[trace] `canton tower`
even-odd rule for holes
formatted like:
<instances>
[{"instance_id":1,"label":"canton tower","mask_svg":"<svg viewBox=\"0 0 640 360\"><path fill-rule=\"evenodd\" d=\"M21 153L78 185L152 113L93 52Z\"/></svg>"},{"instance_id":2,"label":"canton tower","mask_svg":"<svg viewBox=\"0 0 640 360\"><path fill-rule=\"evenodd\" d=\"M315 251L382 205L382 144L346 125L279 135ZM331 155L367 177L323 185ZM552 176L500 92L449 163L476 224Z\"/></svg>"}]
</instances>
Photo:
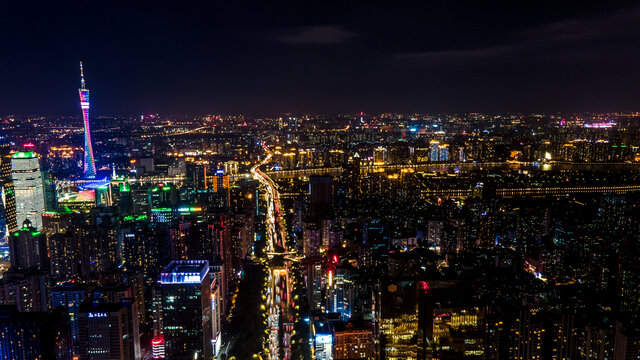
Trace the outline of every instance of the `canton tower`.
<instances>
[{"instance_id":1,"label":"canton tower","mask_svg":"<svg viewBox=\"0 0 640 360\"><path fill-rule=\"evenodd\" d=\"M85 83L84 79L82 62L80 62L81 86L79 90L80 102L83 115L84 125L84 176L87 178L95 178L96 174L96 167L93 152L91 137L89 118L89 108L90 104L89 97L89 90L85 88Z\"/></svg>"}]
</instances>

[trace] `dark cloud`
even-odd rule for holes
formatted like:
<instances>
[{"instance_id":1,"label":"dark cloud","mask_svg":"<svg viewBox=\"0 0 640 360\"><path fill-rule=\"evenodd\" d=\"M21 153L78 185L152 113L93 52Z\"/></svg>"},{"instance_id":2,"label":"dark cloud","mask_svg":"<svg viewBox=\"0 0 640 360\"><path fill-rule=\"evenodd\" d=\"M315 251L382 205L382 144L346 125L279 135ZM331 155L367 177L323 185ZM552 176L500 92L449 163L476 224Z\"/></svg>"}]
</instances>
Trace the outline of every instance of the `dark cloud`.
<instances>
[{"instance_id":1,"label":"dark cloud","mask_svg":"<svg viewBox=\"0 0 640 360\"><path fill-rule=\"evenodd\" d=\"M355 33L345 30L343 27L335 25L317 25L298 28L292 30L288 30L285 34L277 35L276 40L286 43L295 45L302 44L332 44L344 42L356 36Z\"/></svg>"},{"instance_id":2,"label":"dark cloud","mask_svg":"<svg viewBox=\"0 0 640 360\"><path fill-rule=\"evenodd\" d=\"M494 44L483 47L478 47L412 52L406 52L395 55L395 59L405 62L446 63L453 61L485 60L503 61L508 60L527 61L547 57L556 58L563 56L585 59L603 56L608 57L624 54L629 55L639 51L634 47L629 46L633 39L640 40L640 33L636 25L640 22L640 8L617 12L603 17L593 17L564 20L541 25L506 34L493 40ZM610 51L619 46L614 54Z\"/></svg>"}]
</instances>

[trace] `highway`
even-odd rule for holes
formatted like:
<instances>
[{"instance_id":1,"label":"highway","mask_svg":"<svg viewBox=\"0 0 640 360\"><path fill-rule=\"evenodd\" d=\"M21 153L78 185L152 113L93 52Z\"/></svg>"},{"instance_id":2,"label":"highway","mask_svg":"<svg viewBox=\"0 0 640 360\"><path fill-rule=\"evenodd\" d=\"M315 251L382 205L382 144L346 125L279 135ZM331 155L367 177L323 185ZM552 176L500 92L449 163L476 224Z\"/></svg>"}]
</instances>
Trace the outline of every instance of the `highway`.
<instances>
[{"instance_id":1,"label":"highway","mask_svg":"<svg viewBox=\"0 0 640 360\"><path fill-rule=\"evenodd\" d=\"M262 161L251 168L251 175L262 184L265 190L265 195L267 203L266 224L266 235L267 239L266 250L267 278L265 303L261 305L268 311L267 325L269 333L268 348L264 349L263 354L265 358L273 360L280 359L287 360L291 359L291 338L295 321L297 321L296 305L291 296L295 284L290 273L291 258L295 258L297 253L288 250L286 230L280 217L281 207L277 186L272 179L260 170L260 166L268 164L272 158L272 153L265 144L262 145L267 155Z\"/></svg>"}]
</instances>

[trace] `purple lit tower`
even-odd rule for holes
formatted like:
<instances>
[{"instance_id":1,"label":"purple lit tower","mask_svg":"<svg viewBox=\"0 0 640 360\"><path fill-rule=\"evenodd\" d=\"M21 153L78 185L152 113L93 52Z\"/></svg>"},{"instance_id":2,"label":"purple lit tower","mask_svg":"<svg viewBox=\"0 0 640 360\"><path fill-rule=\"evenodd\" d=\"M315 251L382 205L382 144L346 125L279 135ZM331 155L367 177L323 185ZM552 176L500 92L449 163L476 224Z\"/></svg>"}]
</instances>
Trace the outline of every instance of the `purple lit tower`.
<instances>
[{"instance_id":1,"label":"purple lit tower","mask_svg":"<svg viewBox=\"0 0 640 360\"><path fill-rule=\"evenodd\" d=\"M85 88L85 83L84 79L82 62L80 62L81 83L81 87L79 90L80 101L83 114L84 126L84 176L87 178L95 178L96 174L96 168L93 151L91 137L89 117L89 109L90 105L89 98L89 90Z\"/></svg>"}]
</instances>

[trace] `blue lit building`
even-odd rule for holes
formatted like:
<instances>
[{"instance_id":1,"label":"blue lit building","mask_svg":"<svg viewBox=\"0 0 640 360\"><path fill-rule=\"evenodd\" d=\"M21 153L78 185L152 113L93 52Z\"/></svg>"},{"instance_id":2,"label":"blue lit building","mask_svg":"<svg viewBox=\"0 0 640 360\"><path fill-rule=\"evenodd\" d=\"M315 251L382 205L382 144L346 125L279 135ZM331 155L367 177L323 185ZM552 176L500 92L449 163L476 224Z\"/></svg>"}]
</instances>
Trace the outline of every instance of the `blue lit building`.
<instances>
[{"instance_id":1,"label":"blue lit building","mask_svg":"<svg viewBox=\"0 0 640 360\"><path fill-rule=\"evenodd\" d=\"M437 141L432 140L430 143L430 152L429 159L431 162L435 162L439 161L439 142Z\"/></svg>"},{"instance_id":2,"label":"blue lit building","mask_svg":"<svg viewBox=\"0 0 640 360\"><path fill-rule=\"evenodd\" d=\"M337 268L333 279L328 301L329 301L328 308L330 312L339 313L344 321L348 321L352 315L355 293L354 273L351 269L339 267Z\"/></svg>"},{"instance_id":3,"label":"blue lit building","mask_svg":"<svg viewBox=\"0 0 640 360\"><path fill-rule=\"evenodd\" d=\"M164 336L166 356L170 358L194 358L196 352L198 358L209 359L213 356L214 340L213 335L211 291L211 279L209 273L209 263L205 260L182 260L171 262L162 272L160 277L162 318L162 331Z\"/></svg>"},{"instance_id":4,"label":"blue lit building","mask_svg":"<svg viewBox=\"0 0 640 360\"><path fill-rule=\"evenodd\" d=\"M317 360L328 360L333 359L333 335L329 326L328 322L321 321L317 321L312 323L313 348L314 352L313 357Z\"/></svg>"},{"instance_id":5,"label":"blue lit building","mask_svg":"<svg viewBox=\"0 0 640 360\"><path fill-rule=\"evenodd\" d=\"M439 161L444 162L449 161L449 149L448 145L444 144L443 144L439 146L438 162Z\"/></svg>"}]
</instances>

